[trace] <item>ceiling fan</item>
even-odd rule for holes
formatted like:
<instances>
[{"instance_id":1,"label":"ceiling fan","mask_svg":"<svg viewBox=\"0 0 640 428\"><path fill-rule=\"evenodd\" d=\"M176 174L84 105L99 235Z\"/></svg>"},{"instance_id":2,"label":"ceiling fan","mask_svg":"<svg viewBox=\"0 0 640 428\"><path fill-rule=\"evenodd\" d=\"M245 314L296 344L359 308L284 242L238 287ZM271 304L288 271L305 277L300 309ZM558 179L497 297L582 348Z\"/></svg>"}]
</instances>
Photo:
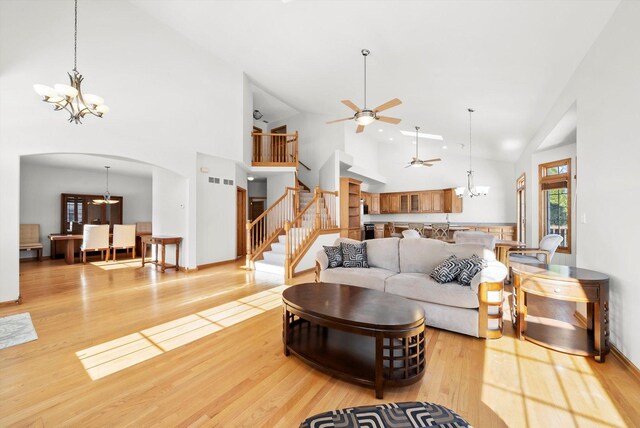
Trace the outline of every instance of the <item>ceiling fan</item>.
<instances>
[{"instance_id":1,"label":"ceiling fan","mask_svg":"<svg viewBox=\"0 0 640 428\"><path fill-rule=\"evenodd\" d=\"M418 155L419 143L419 137L418 135L420 127L416 126L416 153L415 157L413 157L411 162L406 165L405 168L412 167L421 167L425 166L429 167L433 166L434 162L442 161L440 158L425 160L420 160Z\"/></svg>"},{"instance_id":2,"label":"ceiling fan","mask_svg":"<svg viewBox=\"0 0 640 428\"><path fill-rule=\"evenodd\" d=\"M361 52L364 59L364 108L360 109L357 105L350 100L342 100L341 102L355 112L354 116L327 122L328 124L350 120L354 120L358 125L356 129L356 133L360 133L364 131L365 126L370 124L377 120L388 123L395 124L400 123L401 119L392 117L382 116L378 116L378 113L396 106L402 103L397 97L373 109L368 109L366 99L366 61L367 57L370 53L370 51L363 48Z\"/></svg>"}]
</instances>

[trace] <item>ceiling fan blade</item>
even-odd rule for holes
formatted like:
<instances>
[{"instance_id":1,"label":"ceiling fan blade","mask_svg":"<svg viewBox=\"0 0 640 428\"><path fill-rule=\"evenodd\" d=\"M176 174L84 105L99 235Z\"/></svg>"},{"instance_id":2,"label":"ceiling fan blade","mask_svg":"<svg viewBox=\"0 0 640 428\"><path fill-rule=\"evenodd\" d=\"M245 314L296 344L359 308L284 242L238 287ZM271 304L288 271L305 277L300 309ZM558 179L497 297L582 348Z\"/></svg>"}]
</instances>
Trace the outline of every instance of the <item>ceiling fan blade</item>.
<instances>
[{"instance_id":1,"label":"ceiling fan blade","mask_svg":"<svg viewBox=\"0 0 640 428\"><path fill-rule=\"evenodd\" d=\"M362 133L364 131L365 127L364 125L358 125L356 129L356 133Z\"/></svg>"},{"instance_id":2,"label":"ceiling fan blade","mask_svg":"<svg viewBox=\"0 0 640 428\"><path fill-rule=\"evenodd\" d=\"M393 99L373 109L376 112L380 112L396 106L401 104L402 103L400 99L396 98Z\"/></svg>"},{"instance_id":3,"label":"ceiling fan blade","mask_svg":"<svg viewBox=\"0 0 640 428\"><path fill-rule=\"evenodd\" d=\"M430 167L434 165L430 163L423 163L422 166Z\"/></svg>"},{"instance_id":4,"label":"ceiling fan blade","mask_svg":"<svg viewBox=\"0 0 640 428\"><path fill-rule=\"evenodd\" d=\"M404 167L405 168L413 167L412 166L412 164L409 164Z\"/></svg>"},{"instance_id":5,"label":"ceiling fan blade","mask_svg":"<svg viewBox=\"0 0 640 428\"><path fill-rule=\"evenodd\" d=\"M443 159L438 158L437 159L433 159L425 160L422 162L428 163L441 161Z\"/></svg>"},{"instance_id":6,"label":"ceiling fan blade","mask_svg":"<svg viewBox=\"0 0 640 428\"><path fill-rule=\"evenodd\" d=\"M377 119L383 122L394 124L397 124L401 122L401 119L397 118L382 116L378 116Z\"/></svg>"},{"instance_id":7,"label":"ceiling fan blade","mask_svg":"<svg viewBox=\"0 0 640 428\"><path fill-rule=\"evenodd\" d=\"M326 122L326 124L330 124L345 121L354 119L352 118L354 117L349 117L347 118L339 119L331 121Z\"/></svg>"},{"instance_id":8,"label":"ceiling fan blade","mask_svg":"<svg viewBox=\"0 0 640 428\"><path fill-rule=\"evenodd\" d=\"M356 112L360 112L361 111L352 101L348 100L342 100L341 103L342 103L351 109Z\"/></svg>"}]
</instances>

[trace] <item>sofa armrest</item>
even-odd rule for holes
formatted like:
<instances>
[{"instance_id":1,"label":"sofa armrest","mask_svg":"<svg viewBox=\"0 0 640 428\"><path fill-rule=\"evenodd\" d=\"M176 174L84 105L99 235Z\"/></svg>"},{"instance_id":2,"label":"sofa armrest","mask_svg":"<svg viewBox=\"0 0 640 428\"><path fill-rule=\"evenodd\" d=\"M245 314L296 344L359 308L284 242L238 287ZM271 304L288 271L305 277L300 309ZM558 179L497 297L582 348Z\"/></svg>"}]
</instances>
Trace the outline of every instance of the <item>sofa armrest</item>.
<instances>
[{"instance_id":1,"label":"sofa armrest","mask_svg":"<svg viewBox=\"0 0 640 428\"><path fill-rule=\"evenodd\" d=\"M316 261L320 268L320 270L324 270L328 268L329 264L329 260L327 255L324 250L322 250L317 252L316 257Z\"/></svg>"},{"instance_id":2,"label":"sofa armrest","mask_svg":"<svg viewBox=\"0 0 640 428\"><path fill-rule=\"evenodd\" d=\"M506 266L500 262L496 261L489 261L487 266L472 279L471 286L478 296L479 307L478 330L479 337L489 339L493 339L502 337L503 327L503 309L502 307L504 299L504 281L507 276L508 271Z\"/></svg>"},{"instance_id":3,"label":"sofa armrest","mask_svg":"<svg viewBox=\"0 0 640 428\"><path fill-rule=\"evenodd\" d=\"M508 270L504 264L495 260L487 261L487 267L478 272L471 281L470 285L476 294L479 294L480 284L485 283L503 283L507 276Z\"/></svg>"}]
</instances>

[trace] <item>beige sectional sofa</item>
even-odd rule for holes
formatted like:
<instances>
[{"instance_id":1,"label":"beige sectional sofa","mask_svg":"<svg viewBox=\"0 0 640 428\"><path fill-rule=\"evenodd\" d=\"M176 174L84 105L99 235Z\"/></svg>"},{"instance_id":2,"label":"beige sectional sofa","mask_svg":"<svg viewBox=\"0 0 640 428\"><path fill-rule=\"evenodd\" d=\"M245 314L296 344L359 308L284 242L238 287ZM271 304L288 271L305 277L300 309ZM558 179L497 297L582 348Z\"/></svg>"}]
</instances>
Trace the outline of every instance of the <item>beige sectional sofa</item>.
<instances>
[{"instance_id":1,"label":"beige sectional sofa","mask_svg":"<svg viewBox=\"0 0 640 428\"><path fill-rule=\"evenodd\" d=\"M432 239L413 239L384 238L367 240L367 252L369 268L328 268L328 259L324 251L318 252L316 258L316 282L348 284L378 290L404 297L418 302L425 309L425 323L430 326L481 338L498 338L502 336L502 318L503 282L507 274L507 268L501 263L497 261L493 252L475 244L452 244ZM469 286L462 286L456 282L441 284L430 278L430 274L434 268L452 254L460 258L468 258L474 254L487 260L489 265L476 275ZM334 245L344 242L360 242L340 237Z\"/></svg>"}]
</instances>

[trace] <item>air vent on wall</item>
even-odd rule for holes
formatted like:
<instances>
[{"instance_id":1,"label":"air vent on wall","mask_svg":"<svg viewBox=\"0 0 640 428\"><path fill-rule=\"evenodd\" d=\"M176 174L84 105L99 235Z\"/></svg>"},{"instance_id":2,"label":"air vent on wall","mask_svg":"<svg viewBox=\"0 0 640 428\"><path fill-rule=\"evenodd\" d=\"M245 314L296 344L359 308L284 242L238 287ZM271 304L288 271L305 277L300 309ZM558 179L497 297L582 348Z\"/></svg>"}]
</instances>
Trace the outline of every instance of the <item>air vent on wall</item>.
<instances>
[{"instance_id":1,"label":"air vent on wall","mask_svg":"<svg viewBox=\"0 0 640 428\"><path fill-rule=\"evenodd\" d=\"M224 179L224 183L222 184L227 185L233 185L234 183L234 181L230 179Z\"/></svg>"},{"instance_id":2,"label":"air vent on wall","mask_svg":"<svg viewBox=\"0 0 640 428\"><path fill-rule=\"evenodd\" d=\"M220 178L214 177L209 177L209 182L212 183L219 184L220 182Z\"/></svg>"}]
</instances>

